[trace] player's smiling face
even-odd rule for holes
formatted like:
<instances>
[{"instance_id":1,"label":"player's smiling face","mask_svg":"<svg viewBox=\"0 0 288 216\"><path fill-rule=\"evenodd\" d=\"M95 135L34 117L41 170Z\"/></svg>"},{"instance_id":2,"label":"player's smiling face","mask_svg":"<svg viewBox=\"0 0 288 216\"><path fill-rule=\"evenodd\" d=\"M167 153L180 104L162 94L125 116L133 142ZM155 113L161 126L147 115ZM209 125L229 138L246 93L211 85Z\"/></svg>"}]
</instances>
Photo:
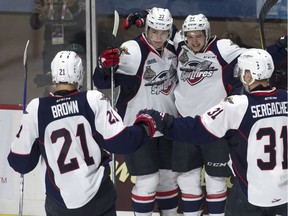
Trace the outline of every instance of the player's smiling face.
<instances>
[{"instance_id":1,"label":"player's smiling face","mask_svg":"<svg viewBox=\"0 0 288 216\"><path fill-rule=\"evenodd\" d=\"M165 30L158 30L151 28L149 28L147 34L148 32L148 40L152 46L156 49L160 49L163 48L164 43L166 42L169 36L169 31Z\"/></svg>"},{"instance_id":2,"label":"player's smiling face","mask_svg":"<svg viewBox=\"0 0 288 216\"><path fill-rule=\"evenodd\" d=\"M193 52L197 53L201 51L204 47L206 42L206 37L204 33L205 32L198 30L200 31L191 31L186 33L186 42L189 47L189 48L193 50Z\"/></svg>"}]
</instances>

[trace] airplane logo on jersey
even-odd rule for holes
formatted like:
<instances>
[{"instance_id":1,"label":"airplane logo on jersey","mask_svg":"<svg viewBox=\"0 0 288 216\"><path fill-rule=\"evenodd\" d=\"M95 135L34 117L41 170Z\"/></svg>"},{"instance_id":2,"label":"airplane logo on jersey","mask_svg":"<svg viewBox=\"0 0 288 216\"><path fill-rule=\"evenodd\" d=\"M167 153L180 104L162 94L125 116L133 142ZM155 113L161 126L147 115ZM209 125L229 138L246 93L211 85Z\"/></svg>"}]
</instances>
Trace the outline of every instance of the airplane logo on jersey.
<instances>
[{"instance_id":1,"label":"airplane logo on jersey","mask_svg":"<svg viewBox=\"0 0 288 216\"><path fill-rule=\"evenodd\" d=\"M172 65L169 70L167 70L160 72L157 76L156 74L151 68L150 66L147 66L143 77L144 80L149 81L144 85L147 86L151 86L151 94L155 94L157 95L160 93L164 93L162 94L168 95L171 91L172 90L174 85L177 81L176 70L172 68Z\"/></svg>"},{"instance_id":2,"label":"airplane logo on jersey","mask_svg":"<svg viewBox=\"0 0 288 216\"><path fill-rule=\"evenodd\" d=\"M110 100L106 95L102 94L102 98L101 96L100 100L105 100L109 102L110 102Z\"/></svg>"},{"instance_id":3,"label":"airplane logo on jersey","mask_svg":"<svg viewBox=\"0 0 288 216\"><path fill-rule=\"evenodd\" d=\"M128 52L128 48L126 47L122 47L118 48L121 56L126 55L124 54L128 55L132 55Z\"/></svg>"},{"instance_id":4,"label":"airplane logo on jersey","mask_svg":"<svg viewBox=\"0 0 288 216\"><path fill-rule=\"evenodd\" d=\"M233 97L231 96L227 97L224 99L224 102L228 102L229 103L234 104L233 99Z\"/></svg>"},{"instance_id":5,"label":"airplane logo on jersey","mask_svg":"<svg viewBox=\"0 0 288 216\"><path fill-rule=\"evenodd\" d=\"M196 61L190 61L186 63L181 67L180 68L181 74L180 78L183 82L187 81L192 86L197 84L207 77L212 77L214 72L214 71L218 70L210 65L213 63L207 60L202 62Z\"/></svg>"},{"instance_id":6,"label":"airplane logo on jersey","mask_svg":"<svg viewBox=\"0 0 288 216\"><path fill-rule=\"evenodd\" d=\"M282 199L278 198L279 199L275 198L272 200L272 203L275 203L280 201Z\"/></svg>"}]
</instances>

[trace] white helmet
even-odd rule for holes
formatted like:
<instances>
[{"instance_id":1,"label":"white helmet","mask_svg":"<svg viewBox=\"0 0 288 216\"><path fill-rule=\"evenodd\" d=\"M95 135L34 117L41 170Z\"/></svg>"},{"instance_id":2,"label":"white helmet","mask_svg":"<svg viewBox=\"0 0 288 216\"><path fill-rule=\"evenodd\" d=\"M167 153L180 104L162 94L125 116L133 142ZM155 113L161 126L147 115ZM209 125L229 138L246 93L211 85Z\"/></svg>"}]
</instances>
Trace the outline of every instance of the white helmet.
<instances>
[{"instance_id":1,"label":"white helmet","mask_svg":"<svg viewBox=\"0 0 288 216\"><path fill-rule=\"evenodd\" d=\"M145 30L146 37L147 35L148 27L159 30L169 30L170 32L170 37L172 33L173 18L169 10L168 9L158 8L155 7L151 9L148 14L146 19Z\"/></svg>"},{"instance_id":2,"label":"white helmet","mask_svg":"<svg viewBox=\"0 0 288 216\"><path fill-rule=\"evenodd\" d=\"M186 34L184 34L191 31L195 31L199 30L201 31L203 30L205 31L206 41L207 43L211 36L210 25L210 24L206 16L202 14L197 14L199 15L188 15L184 21L183 25L182 26L182 33L185 38L184 39L186 42Z\"/></svg>"},{"instance_id":3,"label":"white helmet","mask_svg":"<svg viewBox=\"0 0 288 216\"><path fill-rule=\"evenodd\" d=\"M80 89L83 83L84 73L82 62L81 58L73 51L61 51L56 54L51 64L52 82L55 83L68 83L72 84L74 83L78 83L77 89Z\"/></svg>"},{"instance_id":4,"label":"white helmet","mask_svg":"<svg viewBox=\"0 0 288 216\"><path fill-rule=\"evenodd\" d=\"M271 55L266 51L262 49L251 48L253 49L249 49L241 54L238 58L238 67L242 83L247 84L245 85L250 85L256 80L263 80L268 79L271 77L274 70L274 64ZM243 80L244 75L246 70L249 70L251 74L252 78L251 82L248 83Z\"/></svg>"}]
</instances>

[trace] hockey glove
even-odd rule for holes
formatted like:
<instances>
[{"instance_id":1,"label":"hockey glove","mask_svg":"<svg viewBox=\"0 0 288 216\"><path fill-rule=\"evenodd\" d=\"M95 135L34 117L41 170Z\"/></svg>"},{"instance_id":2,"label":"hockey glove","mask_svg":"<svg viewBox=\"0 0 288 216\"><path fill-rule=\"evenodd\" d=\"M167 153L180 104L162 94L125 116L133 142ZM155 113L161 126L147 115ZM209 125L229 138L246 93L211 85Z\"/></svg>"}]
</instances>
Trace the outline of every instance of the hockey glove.
<instances>
[{"instance_id":1,"label":"hockey glove","mask_svg":"<svg viewBox=\"0 0 288 216\"><path fill-rule=\"evenodd\" d=\"M283 36L281 37L275 42L275 46L278 48L287 48L287 36Z\"/></svg>"},{"instance_id":2,"label":"hockey glove","mask_svg":"<svg viewBox=\"0 0 288 216\"><path fill-rule=\"evenodd\" d=\"M30 22L30 24L33 30L37 30L42 27L44 23L39 13L32 13L29 20Z\"/></svg>"},{"instance_id":3,"label":"hockey glove","mask_svg":"<svg viewBox=\"0 0 288 216\"><path fill-rule=\"evenodd\" d=\"M105 67L103 68L113 67L117 66L119 63L119 57L121 52L120 51L118 48L110 48L112 49L108 49L104 51L103 51L99 57L99 62L100 66Z\"/></svg>"},{"instance_id":4,"label":"hockey glove","mask_svg":"<svg viewBox=\"0 0 288 216\"><path fill-rule=\"evenodd\" d=\"M128 15L128 16L125 20L122 27L126 30L128 29L133 25L137 25L135 26L139 28L144 27L145 23L145 20L149 10L144 10L144 11L132 13Z\"/></svg>"},{"instance_id":5,"label":"hockey glove","mask_svg":"<svg viewBox=\"0 0 288 216\"><path fill-rule=\"evenodd\" d=\"M135 119L134 125L140 125L144 126L145 129L147 133L150 138L154 138L153 137L156 131L156 124L154 120L150 115L143 113L144 114L140 114L138 115L137 113L136 121Z\"/></svg>"},{"instance_id":6,"label":"hockey glove","mask_svg":"<svg viewBox=\"0 0 288 216\"><path fill-rule=\"evenodd\" d=\"M159 112L155 110L151 109L147 109L139 111L138 116L143 115L148 115L152 117L156 125L156 130L160 132L165 135L165 134L171 127L173 123L174 119L175 118L171 115L163 112Z\"/></svg>"}]
</instances>

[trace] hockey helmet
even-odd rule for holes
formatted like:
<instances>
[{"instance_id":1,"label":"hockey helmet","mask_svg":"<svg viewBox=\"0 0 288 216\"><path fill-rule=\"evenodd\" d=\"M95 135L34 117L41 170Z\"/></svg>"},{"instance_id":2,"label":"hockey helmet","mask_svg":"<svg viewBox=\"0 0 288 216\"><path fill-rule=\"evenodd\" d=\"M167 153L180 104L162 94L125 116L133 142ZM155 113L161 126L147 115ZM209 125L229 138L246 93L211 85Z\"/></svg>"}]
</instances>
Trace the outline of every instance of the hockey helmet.
<instances>
[{"instance_id":1,"label":"hockey helmet","mask_svg":"<svg viewBox=\"0 0 288 216\"><path fill-rule=\"evenodd\" d=\"M205 31L206 40L206 44L211 37L210 24L206 16L202 14L197 14L199 15L188 15L184 21L183 25L182 26L182 34L184 37L185 42L187 40L186 35L187 32L200 30L201 31Z\"/></svg>"},{"instance_id":2,"label":"hockey helmet","mask_svg":"<svg viewBox=\"0 0 288 216\"><path fill-rule=\"evenodd\" d=\"M268 79L271 77L274 70L274 64L271 55L266 51L262 49L251 48L253 49L249 49L241 54L238 58L238 68L240 76L242 83L249 85L250 85L256 80L263 80ZM251 82L248 83L244 81L244 77L245 73L248 69L249 70L251 74L252 78Z\"/></svg>"},{"instance_id":3,"label":"hockey helmet","mask_svg":"<svg viewBox=\"0 0 288 216\"><path fill-rule=\"evenodd\" d=\"M172 34L173 19L171 14L169 10L168 9L158 8L155 7L151 9L148 14L146 19L145 30L146 37L147 35L148 27L158 30L167 30L169 31L169 35L168 40Z\"/></svg>"},{"instance_id":4,"label":"hockey helmet","mask_svg":"<svg viewBox=\"0 0 288 216\"><path fill-rule=\"evenodd\" d=\"M70 83L68 84L78 83L77 89L80 89L83 83L84 73L82 62L81 58L73 51L61 51L56 54L51 64L52 82L57 84L58 83Z\"/></svg>"}]
</instances>

